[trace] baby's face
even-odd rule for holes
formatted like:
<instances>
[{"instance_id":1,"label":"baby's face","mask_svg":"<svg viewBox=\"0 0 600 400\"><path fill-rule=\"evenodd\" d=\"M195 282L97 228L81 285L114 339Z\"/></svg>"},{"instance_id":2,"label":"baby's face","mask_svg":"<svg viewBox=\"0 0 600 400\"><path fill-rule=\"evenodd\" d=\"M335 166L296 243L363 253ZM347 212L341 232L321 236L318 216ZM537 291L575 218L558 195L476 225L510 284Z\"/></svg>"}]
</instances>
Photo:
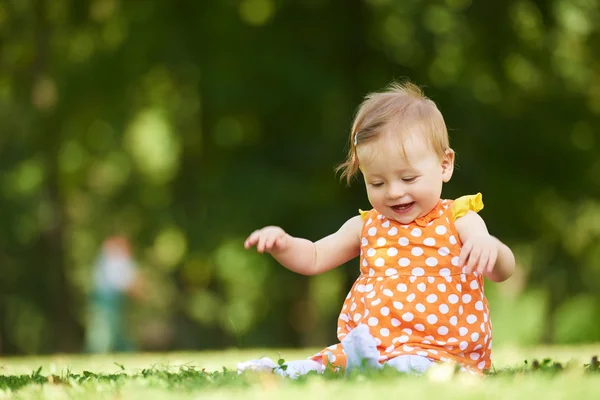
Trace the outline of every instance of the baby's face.
<instances>
[{"instance_id":1,"label":"baby's face","mask_svg":"<svg viewBox=\"0 0 600 400\"><path fill-rule=\"evenodd\" d=\"M374 209L386 217L402 224L408 224L430 212L436 205L440 199L443 183L449 181L453 172L454 153L450 150L443 159L422 139L422 135L415 134L409 135L401 143L394 135L384 134L374 141L359 145L357 151L361 171L364 177L369 200ZM404 147L406 158L401 148Z\"/></svg>"}]
</instances>

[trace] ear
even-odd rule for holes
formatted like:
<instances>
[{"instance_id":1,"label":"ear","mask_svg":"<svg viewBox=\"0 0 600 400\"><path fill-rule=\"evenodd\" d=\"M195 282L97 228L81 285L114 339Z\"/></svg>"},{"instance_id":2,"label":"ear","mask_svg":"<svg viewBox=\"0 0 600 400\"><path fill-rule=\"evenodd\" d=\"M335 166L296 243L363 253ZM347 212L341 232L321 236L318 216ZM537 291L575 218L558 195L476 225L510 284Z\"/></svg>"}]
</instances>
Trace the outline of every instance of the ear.
<instances>
[{"instance_id":1,"label":"ear","mask_svg":"<svg viewBox=\"0 0 600 400\"><path fill-rule=\"evenodd\" d=\"M455 152L451 149L445 150L445 154L441 161L442 173L442 178L443 182L447 182L451 179L453 172L454 168Z\"/></svg>"}]
</instances>

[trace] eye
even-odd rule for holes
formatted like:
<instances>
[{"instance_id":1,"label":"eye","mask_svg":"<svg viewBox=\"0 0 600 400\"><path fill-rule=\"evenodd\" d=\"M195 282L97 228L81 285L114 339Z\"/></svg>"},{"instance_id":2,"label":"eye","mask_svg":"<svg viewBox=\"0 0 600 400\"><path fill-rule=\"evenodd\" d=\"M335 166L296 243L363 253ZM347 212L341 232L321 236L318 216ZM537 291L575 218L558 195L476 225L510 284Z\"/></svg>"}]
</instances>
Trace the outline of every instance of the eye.
<instances>
[{"instance_id":1,"label":"eye","mask_svg":"<svg viewBox=\"0 0 600 400\"><path fill-rule=\"evenodd\" d=\"M383 186L383 182L377 182L369 184L373 187L379 187Z\"/></svg>"},{"instance_id":2,"label":"eye","mask_svg":"<svg viewBox=\"0 0 600 400\"><path fill-rule=\"evenodd\" d=\"M403 181L407 183L415 182L414 181L418 178L415 176L413 177L408 177L402 178Z\"/></svg>"}]
</instances>

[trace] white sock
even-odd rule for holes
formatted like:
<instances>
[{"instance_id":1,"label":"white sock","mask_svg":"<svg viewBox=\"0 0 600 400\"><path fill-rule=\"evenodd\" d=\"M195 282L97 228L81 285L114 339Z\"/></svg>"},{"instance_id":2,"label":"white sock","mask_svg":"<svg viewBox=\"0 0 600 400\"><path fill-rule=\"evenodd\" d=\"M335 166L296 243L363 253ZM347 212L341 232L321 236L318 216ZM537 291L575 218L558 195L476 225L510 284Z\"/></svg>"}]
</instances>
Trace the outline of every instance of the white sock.
<instances>
[{"instance_id":1,"label":"white sock","mask_svg":"<svg viewBox=\"0 0 600 400\"><path fill-rule=\"evenodd\" d=\"M341 342L347 359L346 364L346 371L348 372L357 369L361 370L364 366L378 369L382 368L379 362L380 353L377 349L377 345L372 335L370 334L368 326L361 324L351 331Z\"/></svg>"},{"instance_id":2,"label":"white sock","mask_svg":"<svg viewBox=\"0 0 600 400\"><path fill-rule=\"evenodd\" d=\"M398 356L386 362L385 365L388 365L403 373L414 373L421 374L427 371L433 363L432 361L424 357L416 355L401 355L403 356Z\"/></svg>"},{"instance_id":3,"label":"white sock","mask_svg":"<svg viewBox=\"0 0 600 400\"><path fill-rule=\"evenodd\" d=\"M279 367L275 369L275 373L281 376L289 377L295 379L301 375L305 375L311 371L315 371L319 373L323 372L325 368L321 363L311 360L297 360L284 363L284 368Z\"/></svg>"}]
</instances>

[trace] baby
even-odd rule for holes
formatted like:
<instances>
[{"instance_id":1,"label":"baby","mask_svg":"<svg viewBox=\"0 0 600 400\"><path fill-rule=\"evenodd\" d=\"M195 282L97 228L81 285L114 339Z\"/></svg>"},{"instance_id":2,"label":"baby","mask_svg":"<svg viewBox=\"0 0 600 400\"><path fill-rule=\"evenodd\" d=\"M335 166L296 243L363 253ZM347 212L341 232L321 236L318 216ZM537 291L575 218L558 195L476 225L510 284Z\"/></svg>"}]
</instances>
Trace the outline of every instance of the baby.
<instances>
[{"instance_id":1,"label":"baby","mask_svg":"<svg viewBox=\"0 0 600 400\"><path fill-rule=\"evenodd\" d=\"M456 153L450 148L447 130L442 114L414 83L392 84L387 91L369 94L359 108L350 133L350 148L346 161L338 168L348 182L360 171L363 176L371 209L350 218L334 233L315 242L290 235L278 226L268 226L253 232L244 243L246 248L256 247L258 253L268 252L281 264L292 271L305 275L316 275L332 269L360 255L360 274L345 300L338 320L337 335L340 341L306 360L292 361L282 370L267 358L238 364L238 370L267 368L292 377L312 371L323 372L327 366L350 370L366 365L377 369L387 365L403 372L424 372L433 362L456 362L466 370L481 373L491 367L492 331L488 305L483 289L484 277L497 283L508 279L515 269L515 259L511 249L489 233L483 220L478 213L483 207L481 194L465 196L452 200L441 198L443 184L452 178Z\"/></svg>"}]
</instances>

